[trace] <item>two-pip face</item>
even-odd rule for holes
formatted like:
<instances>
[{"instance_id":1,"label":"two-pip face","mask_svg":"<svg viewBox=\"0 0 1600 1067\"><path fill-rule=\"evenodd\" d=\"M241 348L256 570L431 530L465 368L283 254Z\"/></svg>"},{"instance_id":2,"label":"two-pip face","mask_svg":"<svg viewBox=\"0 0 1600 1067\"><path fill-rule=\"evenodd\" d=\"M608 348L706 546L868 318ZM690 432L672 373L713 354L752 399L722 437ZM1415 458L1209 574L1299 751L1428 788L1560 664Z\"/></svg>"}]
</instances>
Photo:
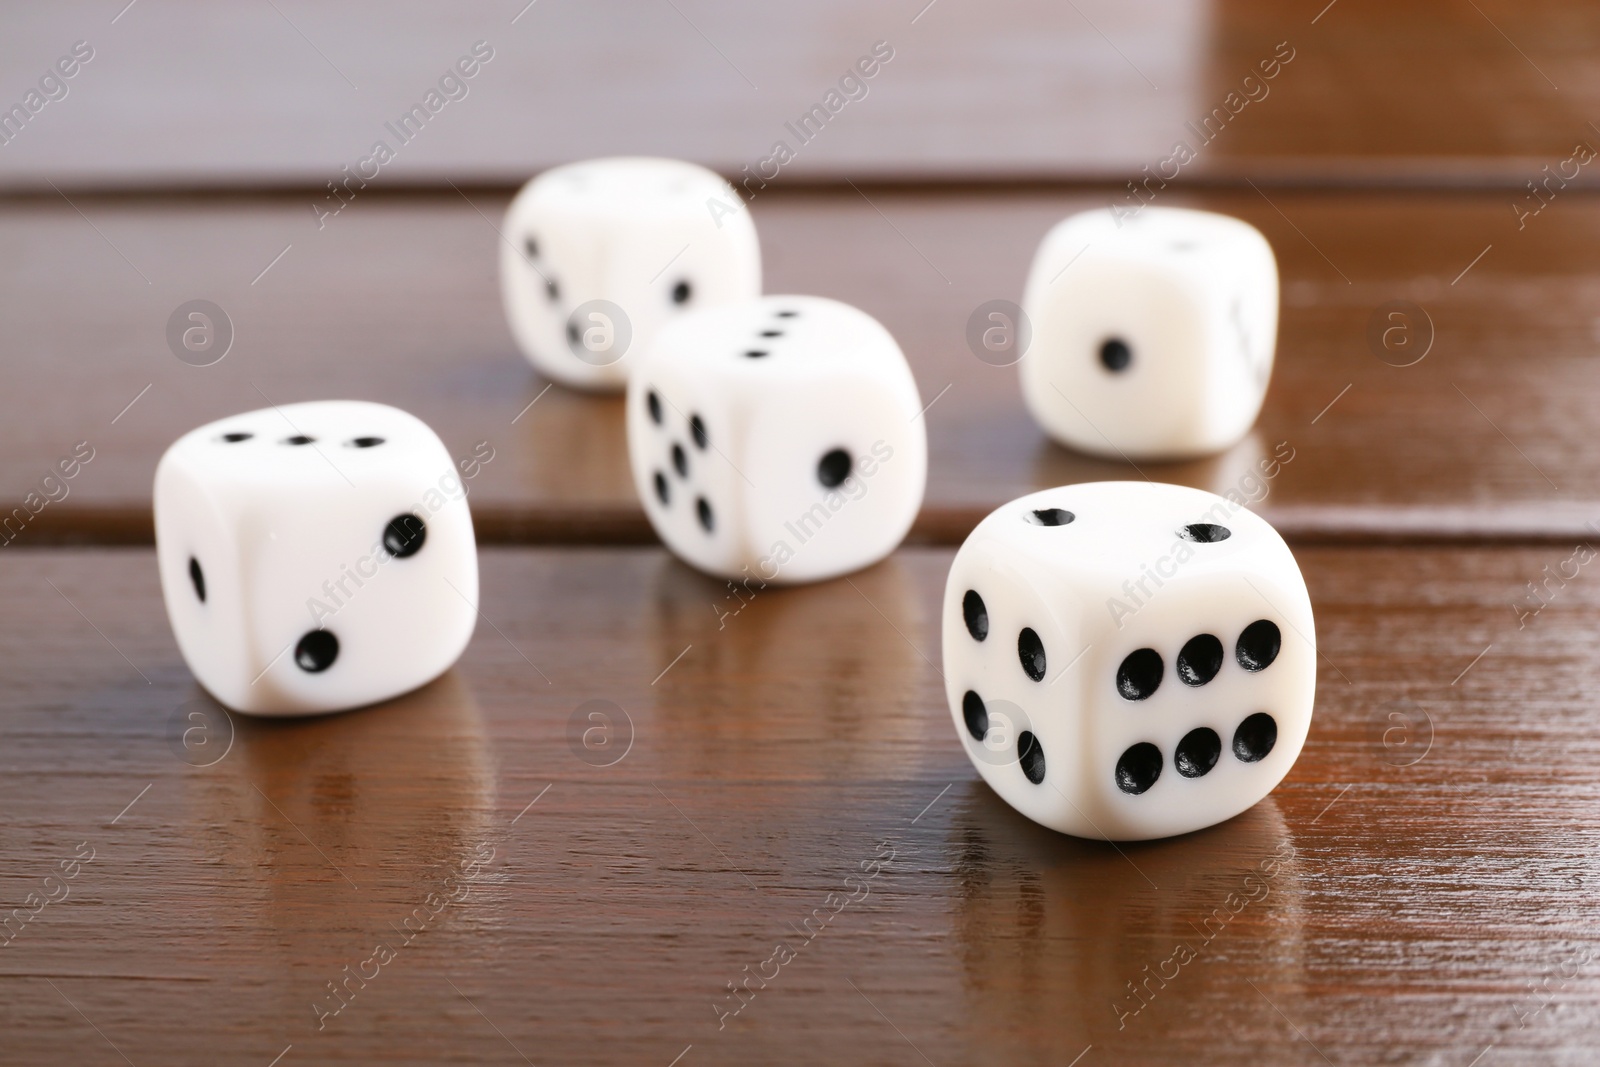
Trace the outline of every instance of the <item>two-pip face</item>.
<instances>
[{"instance_id":1,"label":"two-pip face","mask_svg":"<svg viewBox=\"0 0 1600 1067\"><path fill-rule=\"evenodd\" d=\"M688 311L753 297L760 292L760 254L754 225L739 196L718 176L694 164L664 159L614 157L557 167L534 178L513 200L504 223L501 250L502 294L514 337L529 361L544 374L575 387L620 390L637 359L663 325Z\"/></svg>"},{"instance_id":2,"label":"two-pip face","mask_svg":"<svg viewBox=\"0 0 1600 1067\"><path fill-rule=\"evenodd\" d=\"M1012 806L1037 822L1077 836L1125 840L1180 834L1229 819L1262 799L1290 769L1309 730L1315 677L1314 625L1303 580L1283 540L1260 518L1202 490L1146 483L1094 483L1045 491L1004 505L980 524L953 561L945 597L943 627L947 693L957 733L983 778Z\"/></svg>"},{"instance_id":3,"label":"two-pip face","mask_svg":"<svg viewBox=\"0 0 1600 1067\"><path fill-rule=\"evenodd\" d=\"M658 535L681 558L702 570L731 578L748 574L769 582L807 582L857 569L884 557L903 537L920 505L926 474L926 443L916 385L899 347L883 327L859 309L818 297L770 296L692 313L663 329L629 382L626 417L630 459L638 495Z\"/></svg>"},{"instance_id":4,"label":"two-pip face","mask_svg":"<svg viewBox=\"0 0 1600 1067\"><path fill-rule=\"evenodd\" d=\"M1128 218L1104 211L1085 212L1060 222L1043 240L1031 268L1024 301L1033 336L1020 368L1024 400L1036 420L1055 440L1077 450L1117 458L1176 458L1220 452L1246 434L1260 411L1273 364L1278 312L1278 278L1272 250L1261 233L1242 220L1195 210L1147 207Z\"/></svg>"}]
</instances>

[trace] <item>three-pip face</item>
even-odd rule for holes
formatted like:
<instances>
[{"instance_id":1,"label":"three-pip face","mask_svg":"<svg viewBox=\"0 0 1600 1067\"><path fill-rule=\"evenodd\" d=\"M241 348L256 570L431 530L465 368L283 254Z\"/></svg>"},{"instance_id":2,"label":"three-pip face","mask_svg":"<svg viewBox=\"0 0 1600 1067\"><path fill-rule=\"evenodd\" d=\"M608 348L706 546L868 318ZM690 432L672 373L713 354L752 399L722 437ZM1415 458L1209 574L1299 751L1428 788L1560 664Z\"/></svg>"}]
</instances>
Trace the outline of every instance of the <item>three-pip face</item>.
<instances>
[{"instance_id":1,"label":"three-pip face","mask_svg":"<svg viewBox=\"0 0 1600 1067\"><path fill-rule=\"evenodd\" d=\"M1033 336L1020 368L1025 404L1044 430L1062 444L1084 452L1116 458L1177 458L1222 451L1245 436L1260 411L1272 369L1278 316L1278 280L1274 256L1265 238L1248 223L1222 215L1185 209L1147 207L1129 218L1098 210L1073 216L1054 227L1041 243L1030 272L1024 302Z\"/></svg>"},{"instance_id":2,"label":"three-pip face","mask_svg":"<svg viewBox=\"0 0 1600 1067\"><path fill-rule=\"evenodd\" d=\"M926 477L926 439L917 387L899 347L881 325L857 308L818 297L770 296L688 314L662 330L630 381L626 414L630 460L639 497L658 535L682 559L708 573L774 582L812 581L858 569L883 557L900 542L919 508Z\"/></svg>"},{"instance_id":3,"label":"three-pip face","mask_svg":"<svg viewBox=\"0 0 1600 1067\"><path fill-rule=\"evenodd\" d=\"M692 164L669 159L613 158L571 164L551 169L529 182L512 202L505 221L501 249L502 294L513 335L529 361L544 374L570 385L595 389L621 389L632 367L662 325L688 311L753 297L761 291L760 254L754 225L740 198L718 175Z\"/></svg>"},{"instance_id":4,"label":"three-pip face","mask_svg":"<svg viewBox=\"0 0 1600 1067\"><path fill-rule=\"evenodd\" d=\"M463 484L444 445L426 424L401 410L365 402L331 401L288 405L238 415L195 429L170 446L157 468L154 492L157 555L167 612L181 651L200 684L235 711L263 714L297 714L334 711L387 699L430 681L456 661L474 629L478 591L476 547Z\"/></svg>"},{"instance_id":5,"label":"three-pip face","mask_svg":"<svg viewBox=\"0 0 1600 1067\"><path fill-rule=\"evenodd\" d=\"M1186 833L1230 818L1264 798L1291 768L1309 730L1315 679L1314 623L1303 580L1288 548L1265 521L1219 497L1186 487L1141 483L1093 483L1040 492L1007 504L982 521L952 562L943 609L945 672L953 722L977 769L1006 801L1033 820L1073 835L1124 840Z\"/></svg>"}]
</instances>

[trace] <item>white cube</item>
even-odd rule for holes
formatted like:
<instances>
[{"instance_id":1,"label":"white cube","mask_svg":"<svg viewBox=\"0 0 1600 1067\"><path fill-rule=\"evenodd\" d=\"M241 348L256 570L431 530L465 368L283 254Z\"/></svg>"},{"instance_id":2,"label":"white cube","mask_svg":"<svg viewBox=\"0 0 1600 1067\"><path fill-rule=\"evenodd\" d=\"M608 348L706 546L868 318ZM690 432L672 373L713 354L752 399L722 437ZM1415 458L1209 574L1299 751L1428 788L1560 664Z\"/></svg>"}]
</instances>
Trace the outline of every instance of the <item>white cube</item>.
<instances>
[{"instance_id":1,"label":"white cube","mask_svg":"<svg viewBox=\"0 0 1600 1067\"><path fill-rule=\"evenodd\" d=\"M1315 629L1307 588L1291 552L1270 524L1237 504L1197 489L1145 482L1101 482L1050 489L1009 502L985 518L960 548L949 571L942 617L944 676L955 729L979 773L1016 810L1045 826L1081 837L1132 841L1185 833L1229 819L1266 797L1295 763L1311 723L1316 671Z\"/></svg>"},{"instance_id":2,"label":"white cube","mask_svg":"<svg viewBox=\"0 0 1600 1067\"><path fill-rule=\"evenodd\" d=\"M153 495L157 554L166 609L181 652L198 681L220 702L236 711L268 715L330 712L380 701L419 687L447 670L463 651L474 629L478 591L476 546L463 482L442 442L425 423L401 410L364 401L327 401L286 405L233 416L190 431L168 448L157 468Z\"/></svg>"},{"instance_id":3,"label":"white cube","mask_svg":"<svg viewBox=\"0 0 1600 1067\"><path fill-rule=\"evenodd\" d=\"M769 296L685 315L662 330L629 383L626 418L630 459L637 491L656 532L673 552L698 569L729 578L751 576L770 582L805 582L835 576L875 563L899 544L918 513L926 480L927 446L919 393L905 357L888 331L868 314L838 301L806 296Z\"/></svg>"},{"instance_id":4,"label":"white cube","mask_svg":"<svg viewBox=\"0 0 1600 1067\"><path fill-rule=\"evenodd\" d=\"M760 256L755 227L741 199L723 179L702 167L671 159L611 158L564 165L540 174L519 191L506 214L501 245L501 289L513 336L527 358L541 373L571 386L601 390L622 389L637 359L660 328L686 312L755 297L761 290Z\"/></svg>"},{"instance_id":5,"label":"white cube","mask_svg":"<svg viewBox=\"0 0 1600 1067\"><path fill-rule=\"evenodd\" d=\"M1072 216L1051 229L1036 254L1025 290L1024 309L1031 325L1031 341L1021 361L1022 390L1027 408L1046 433L1063 445L1095 455L1136 460L1192 457L1224 450L1242 438L1258 417L1272 369L1278 318L1278 280L1275 259L1266 238L1246 222L1219 214L1185 209L1147 207L1129 219L1101 209Z\"/></svg>"}]
</instances>

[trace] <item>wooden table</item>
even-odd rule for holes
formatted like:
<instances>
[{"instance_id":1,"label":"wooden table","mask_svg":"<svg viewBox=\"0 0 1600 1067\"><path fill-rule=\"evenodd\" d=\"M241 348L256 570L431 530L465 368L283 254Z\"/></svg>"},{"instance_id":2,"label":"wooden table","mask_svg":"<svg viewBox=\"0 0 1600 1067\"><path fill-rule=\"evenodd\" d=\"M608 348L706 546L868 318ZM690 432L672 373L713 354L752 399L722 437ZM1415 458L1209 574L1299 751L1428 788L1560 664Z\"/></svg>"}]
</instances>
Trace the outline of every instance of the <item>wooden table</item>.
<instances>
[{"instance_id":1,"label":"wooden table","mask_svg":"<svg viewBox=\"0 0 1600 1067\"><path fill-rule=\"evenodd\" d=\"M1600 1047L1600 722L1593 713L1600 599L1582 550L1600 530L1598 447L1600 170L1587 166L1542 204L1526 185L1600 137L1600 12L1562 0L1298 0L814 3L317 5L298 0L235 8L72 1L10 12L0 39L1 107L81 39L96 55L0 152L0 517L77 447L94 456L0 557L0 1064L873 1063L1586 1065ZM928 409L929 493L907 546L866 572L741 603L658 547L627 483L619 402L549 386L514 351L496 292L497 229L510 194L538 168L615 151L682 155L736 175L880 39L896 56L754 203L769 289L845 298L884 321L906 350ZM1309 741L1279 790L1230 823L1175 840L1119 846L1071 840L1028 823L984 786L964 756L943 698L937 611L954 545L1000 502L1043 485L1142 476L1249 495L1295 546L1318 615L1319 693ZM469 498L483 547L483 620L461 662L434 685L380 707L300 722L231 718L198 689L167 628L149 543L151 475L169 442L200 422L273 403L341 396L392 402L429 421L456 455L494 448ZM1277 367L1259 426L1238 449L1204 462L1131 466L1087 459L1050 444L1022 412L1015 366L989 366L968 347L967 320L985 300L1017 300L1037 241L1056 219L1121 196L1285 43L1294 56L1157 199L1247 218L1272 241L1284 281ZM496 54L368 190L319 229L314 210L331 180L478 39ZM180 362L165 337L174 310L200 298L223 308L234 340L214 366ZM1268 484L1245 480L1259 457L1293 454ZM1373 339L1398 306L1410 348Z\"/></svg>"},{"instance_id":2,"label":"wooden table","mask_svg":"<svg viewBox=\"0 0 1600 1067\"><path fill-rule=\"evenodd\" d=\"M711 607L725 590L654 549L486 549L482 625L457 670L417 694L366 712L302 721L230 720L195 687L164 624L151 551L41 551L0 558L0 593L31 608L0 619L10 681L1 781L6 900L22 900L82 849L94 854L0 953L7 1062L151 1063L271 1062L401 1062L679 1062L1071 1063L1174 1063L1468 1062L1585 1063L1596 1044L1595 766L1600 732L1587 699L1600 629L1600 591L1579 579L1520 631L1507 601L1560 552L1530 548L1327 548L1299 553L1318 611L1322 667L1312 736L1287 782L1244 817L1183 839L1118 847L1063 838L1017 817L975 777L950 724L938 668L938 603L950 550L912 548L849 580L762 594L719 628ZM741 1011L726 987L762 971ZM327 989L356 970L343 1008ZM1197 954L1173 978L1178 943ZM765 965L780 942L796 956ZM381 942L396 958L367 965Z\"/></svg>"},{"instance_id":3,"label":"wooden table","mask_svg":"<svg viewBox=\"0 0 1600 1067\"><path fill-rule=\"evenodd\" d=\"M797 157L782 170L786 181L1092 179L1118 186L1185 140L1201 150L1186 179L1353 185L1492 186L1509 192L1568 155L1600 119L1600 88L1591 75L1600 11L1572 0L1291 0L988 0L982 5L923 0L752 5L732 0L572 4L510 0L329 5L293 0L205 15L194 5L62 0L12 13L4 52L14 99L78 39L96 50L60 101L47 104L2 154L0 188L55 191L273 186L320 195L382 137L398 151L376 184L448 189L446 181L521 183L533 172L572 159L619 153L663 154L696 160L733 175L771 155L773 141L786 138ZM384 131L479 40L495 54L406 144ZM894 57L804 145L783 128L815 105L880 41ZM1233 114L1201 139L1191 130L1220 107ZM1263 64L1291 57L1263 82Z\"/></svg>"},{"instance_id":4,"label":"wooden table","mask_svg":"<svg viewBox=\"0 0 1600 1067\"><path fill-rule=\"evenodd\" d=\"M1035 488L1093 479L1149 477L1256 497L1263 512L1295 539L1574 537L1600 515L1600 458L1586 414L1600 403L1593 363L1600 309L1591 263L1600 234L1600 201L1576 192L1518 226L1505 194L1242 192L1173 195L1170 202L1223 210L1257 223L1273 242L1285 280L1277 369L1259 426L1239 449L1203 462L1133 466L1084 458L1050 443L1023 410L1015 366L991 366L968 347L967 321L986 300L1018 299L1038 239L1061 216L1107 202L1104 195L1033 191L859 191L847 188L756 199L770 289L845 298L883 320L907 352L929 411L930 485L915 540L955 544L989 509ZM653 541L628 476L620 401L547 386L515 351L500 306L494 267L504 198L447 193L357 201L319 233L303 198L231 197L215 201L117 200L25 200L0 210L0 253L10 266L0 298L13 358L0 369L0 501L19 501L60 456L85 440L97 453L64 500L45 509L24 536L30 540L150 540L149 486L161 452L186 429L228 414L298 400L347 395L397 404L431 423L458 457L487 440L496 455L473 485L475 515L487 541ZM219 304L233 325L233 348L214 366L194 367L171 354L164 331L175 308L197 297ZM1420 362L1373 345L1372 324L1394 301L1409 302ZM1260 459L1292 455L1278 479L1257 486Z\"/></svg>"}]
</instances>

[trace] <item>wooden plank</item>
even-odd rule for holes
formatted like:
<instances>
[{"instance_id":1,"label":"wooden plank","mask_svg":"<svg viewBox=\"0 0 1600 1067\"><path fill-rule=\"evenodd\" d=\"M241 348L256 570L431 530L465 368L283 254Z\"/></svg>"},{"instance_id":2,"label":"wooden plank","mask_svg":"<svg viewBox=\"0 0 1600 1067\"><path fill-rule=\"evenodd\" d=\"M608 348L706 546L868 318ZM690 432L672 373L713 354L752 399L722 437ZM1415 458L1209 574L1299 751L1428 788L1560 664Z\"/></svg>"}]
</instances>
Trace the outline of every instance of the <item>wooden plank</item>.
<instances>
[{"instance_id":1,"label":"wooden plank","mask_svg":"<svg viewBox=\"0 0 1600 1067\"><path fill-rule=\"evenodd\" d=\"M281 1062L906 1063L1231 1063L1468 1062L1585 1063L1594 1040L1600 924L1592 907L1600 734L1589 704L1600 596L1563 549L1320 549L1299 552L1316 606L1322 667L1311 739L1283 787L1240 819L1178 840L1114 847L1061 838L1018 817L981 784L952 733L938 672L938 604L949 551L909 550L850 580L756 595L718 625L726 590L653 550L487 550L482 625L458 668L434 686L380 708L323 719L231 724L196 689L165 626L149 550L40 551L0 558L0 593L19 609L0 616L0 646L8 650L0 781L0 902L21 908L29 893L56 895L0 949L0 1017L11 1062L178 1063ZM1546 568L1579 573L1522 622L1509 604ZM93 850L68 882L60 864ZM396 958L367 964L381 942ZM779 942L795 957L768 965Z\"/></svg>"},{"instance_id":2,"label":"wooden plank","mask_svg":"<svg viewBox=\"0 0 1600 1067\"><path fill-rule=\"evenodd\" d=\"M18 102L78 40L94 55L5 145L0 186L13 189L227 186L322 188L385 141L395 157L380 167L377 183L518 182L552 164L597 155L646 152L695 159L732 175L771 159L780 140L793 155L782 174L803 179L1002 177L1126 179L1168 157L1179 140L1197 150L1186 176L1327 181L1495 181L1512 189L1568 155L1600 109L1600 90L1586 74L1600 33L1600 11L1572 0L1424 0L1400 6L1376 0L1215 0L1082 0L1074 5L1002 0L978 6L912 0L866 5L837 1L775 6L704 0L655 5L479 3L319 5L305 0L204 10L189 4L106 5L77 0L20 10L7 24L5 107ZM481 41L492 57L468 80L427 101L453 63ZM871 79L830 101L827 94L880 42L893 56ZM418 133L389 130L416 104L434 107ZM817 105L833 109L817 134L790 131Z\"/></svg>"},{"instance_id":3,"label":"wooden plank","mask_svg":"<svg viewBox=\"0 0 1600 1067\"><path fill-rule=\"evenodd\" d=\"M928 409L931 481L916 539L952 543L993 506L1035 488L1090 479L1150 477L1248 496L1292 537L1304 540L1573 538L1600 515L1600 460L1588 443L1588 414L1600 401L1591 365L1600 310L1590 253L1600 233L1600 203L1570 192L1520 221L1507 195L1165 193L1156 201L1232 212L1260 226L1276 247L1284 280L1278 366L1258 429L1232 454L1198 463L1130 465L1085 459L1048 442L1022 409L1015 368L981 362L967 342L968 319L986 300L1018 298L1035 245L1054 220L1108 198L1037 191L1006 195L873 190L798 194L774 190L755 199L770 291L812 292L851 301L884 321L909 355ZM149 487L158 455L184 430L227 414L306 398L353 397L393 403L424 417L461 458L486 441L495 455L471 484L476 518L485 541L650 541L626 468L620 402L546 386L514 351L500 307L495 272L503 199L450 195L359 198L320 231L301 197L32 201L0 206L0 321L6 322L8 359L0 371L0 514L11 514L79 441L95 456L22 531L25 541L149 541ZM190 366L169 351L166 328L177 307L200 297L221 305L233 326L233 349L214 366ZM1373 347L1368 333L1380 307L1399 299L1421 307L1434 334L1425 359L1400 368L1409 355ZM1411 312L1413 346L1426 344L1427 327ZM1260 464L1293 455L1268 481Z\"/></svg>"}]
</instances>

